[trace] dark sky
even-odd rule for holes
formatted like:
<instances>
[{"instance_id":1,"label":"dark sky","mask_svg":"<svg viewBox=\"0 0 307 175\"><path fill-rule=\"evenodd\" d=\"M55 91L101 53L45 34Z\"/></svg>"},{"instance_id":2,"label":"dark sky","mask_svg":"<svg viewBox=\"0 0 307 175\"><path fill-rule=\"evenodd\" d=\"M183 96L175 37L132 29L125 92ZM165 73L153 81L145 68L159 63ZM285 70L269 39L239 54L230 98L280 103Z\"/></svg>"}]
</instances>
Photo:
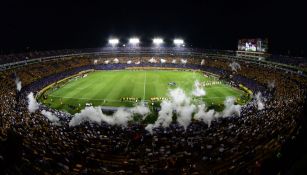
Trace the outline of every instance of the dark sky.
<instances>
[{"instance_id":1,"label":"dark sky","mask_svg":"<svg viewBox=\"0 0 307 175\"><path fill-rule=\"evenodd\" d=\"M288 2L274 1L265 1L247 0L243 1L227 0L183 1L152 0L132 1L102 0L98 1L90 0L79 1L75 0L68 1L62 0L19 1L13 0L0 1L0 47L2 53L26 51L27 46L31 50L100 47L104 46L110 36L116 36L123 40L133 35L141 37L142 42L150 41L154 36L161 36L170 42L175 37L182 37L190 45L194 47L222 49L236 49L238 38L268 37L270 44L270 51L274 53L287 53L288 49L293 54L306 55L307 39L306 29L307 19L306 5L302 2L292 0Z\"/></svg>"}]
</instances>

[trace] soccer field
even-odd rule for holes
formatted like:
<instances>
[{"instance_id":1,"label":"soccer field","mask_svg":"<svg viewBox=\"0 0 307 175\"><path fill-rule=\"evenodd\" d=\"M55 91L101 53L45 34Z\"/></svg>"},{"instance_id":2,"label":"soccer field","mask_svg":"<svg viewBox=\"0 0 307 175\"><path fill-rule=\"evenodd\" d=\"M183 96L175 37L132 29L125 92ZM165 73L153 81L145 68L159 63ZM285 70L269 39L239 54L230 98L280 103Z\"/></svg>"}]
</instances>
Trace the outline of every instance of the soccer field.
<instances>
[{"instance_id":1,"label":"soccer field","mask_svg":"<svg viewBox=\"0 0 307 175\"><path fill-rule=\"evenodd\" d=\"M51 90L48 94L47 99L42 100L43 103L53 108L67 111L71 113L74 113L85 107L86 103L91 104L94 106L125 106L127 107L135 105L135 100L132 101L122 100L122 98L130 98L151 102L150 99L154 97L167 97L168 90L179 87L183 89L188 95L191 95L194 88L194 83L197 79L201 83L217 81L214 77L205 77L202 72L188 71L177 71L155 70L116 70L114 71L97 71L89 73L86 77L71 80L59 88ZM216 104L214 105L222 104L226 97L231 96L236 97L240 97L244 92L225 84L217 84L215 85L205 86L206 95L202 99L209 105Z\"/></svg>"}]
</instances>

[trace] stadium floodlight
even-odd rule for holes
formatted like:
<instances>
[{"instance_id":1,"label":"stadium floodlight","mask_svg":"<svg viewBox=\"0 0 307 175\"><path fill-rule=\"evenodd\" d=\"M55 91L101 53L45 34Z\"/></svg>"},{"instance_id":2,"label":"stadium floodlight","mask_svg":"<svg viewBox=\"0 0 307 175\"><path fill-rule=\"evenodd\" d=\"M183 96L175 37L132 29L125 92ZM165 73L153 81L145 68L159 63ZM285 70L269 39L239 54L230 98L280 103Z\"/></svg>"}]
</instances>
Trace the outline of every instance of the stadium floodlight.
<instances>
[{"instance_id":1,"label":"stadium floodlight","mask_svg":"<svg viewBox=\"0 0 307 175\"><path fill-rule=\"evenodd\" d=\"M174 44L177 45L182 45L184 43L183 39L174 39Z\"/></svg>"},{"instance_id":2,"label":"stadium floodlight","mask_svg":"<svg viewBox=\"0 0 307 175\"><path fill-rule=\"evenodd\" d=\"M113 39L109 39L109 44L113 46L117 45L119 43L119 39L115 38L111 38Z\"/></svg>"},{"instance_id":3,"label":"stadium floodlight","mask_svg":"<svg viewBox=\"0 0 307 175\"><path fill-rule=\"evenodd\" d=\"M184 44L184 41L181 39L174 39L174 41L173 41L175 45L178 45L179 46Z\"/></svg>"},{"instance_id":4,"label":"stadium floodlight","mask_svg":"<svg viewBox=\"0 0 307 175\"><path fill-rule=\"evenodd\" d=\"M139 38L130 38L129 41L130 44L135 45L139 44L140 42Z\"/></svg>"},{"instance_id":5,"label":"stadium floodlight","mask_svg":"<svg viewBox=\"0 0 307 175\"><path fill-rule=\"evenodd\" d=\"M162 38L155 38L154 37L153 42L155 45L160 45L164 43L162 42L164 42Z\"/></svg>"}]
</instances>

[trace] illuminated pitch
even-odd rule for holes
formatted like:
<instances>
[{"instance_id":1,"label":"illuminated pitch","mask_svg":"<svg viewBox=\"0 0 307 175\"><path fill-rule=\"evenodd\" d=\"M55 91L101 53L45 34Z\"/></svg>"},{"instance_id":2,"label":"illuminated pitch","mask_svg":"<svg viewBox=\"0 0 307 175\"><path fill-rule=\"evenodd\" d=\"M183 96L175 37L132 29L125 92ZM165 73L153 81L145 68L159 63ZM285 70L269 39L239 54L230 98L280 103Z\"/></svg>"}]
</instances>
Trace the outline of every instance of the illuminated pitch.
<instances>
[{"instance_id":1,"label":"illuminated pitch","mask_svg":"<svg viewBox=\"0 0 307 175\"><path fill-rule=\"evenodd\" d=\"M238 99L244 92L223 83L212 77L204 76L202 72L186 71L152 70L118 70L116 71L98 71L86 74L86 76L80 77L66 83L58 89L54 89L47 93L47 99L43 100L44 103L54 108L64 110L73 113L77 112L88 104L96 106L123 106L127 107L132 106L137 102L143 100L148 103L149 107L156 100L167 98L168 89L181 88L188 94L192 95L194 89L195 81L197 80L202 88L206 91L206 95L202 97L197 97L197 99L201 98L209 105L222 105L227 96L232 96Z\"/></svg>"}]
</instances>

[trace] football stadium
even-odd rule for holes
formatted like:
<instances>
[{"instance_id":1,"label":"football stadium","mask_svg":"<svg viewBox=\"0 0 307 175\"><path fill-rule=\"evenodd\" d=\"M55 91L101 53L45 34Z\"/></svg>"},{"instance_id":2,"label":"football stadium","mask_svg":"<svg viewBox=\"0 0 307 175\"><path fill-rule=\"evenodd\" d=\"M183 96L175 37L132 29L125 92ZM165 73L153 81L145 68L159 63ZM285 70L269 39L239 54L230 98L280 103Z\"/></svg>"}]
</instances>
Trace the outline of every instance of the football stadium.
<instances>
[{"instance_id":1,"label":"football stadium","mask_svg":"<svg viewBox=\"0 0 307 175\"><path fill-rule=\"evenodd\" d=\"M307 59L302 51L292 52L299 49L295 46L284 53L282 49L289 46L278 45L275 35L265 36L270 26L276 31L273 25L252 29L249 18L243 24L239 21L237 26L229 27L232 17L241 17L241 5L233 6L205 4L195 5L188 3L181 5L168 4L173 10L166 5L166 10L135 5L135 8L145 7L146 11L135 12L129 4L115 15L112 6L101 5L70 3L54 7L50 3L37 14L37 3L22 4L19 8L18 17L10 16L8 21L18 21L28 27L16 27L16 23L3 23L6 32L2 32L5 43L0 42L0 174L193 174L224 175L269 174L306 174L307 153L306 128ZM185 8L193 6L192 10L179 18L176 7ZM229 7L239 11L220 16L213 11L220 8L230 12ZM140 29L131 28L123 29L122 25L130 26L127 22L134 19L141 21L130 24ZM103 39L101 33L107 33L108 25L111 31L119 30L118 34L105 34ZM271 13L264 10L259 16L266 21L266 16ZM157 17L160 21L155 24L156 28L149 25ZM228 28L218 28L223 23L227 24ZM243 32L249 29L253 32L249 35ZM95 40L94 47L86 47ZM105 9L110 15L103 16ZM254 11L264 8L256 6ZM19 20L28 18L41 20ZM19 50L25 44L30 46ZM135 13L140 18L132 18ZM160 32L166 36L155 35ZM206 25L200 23L207 20Z\"/></svg>"},{"instance_id":2,"label":"football stadium","mask_svg":"<svg viewBox=\"0 0 307 175\"><path fill-rule=\"evenodd\" d=\"M22 158L20 164L24 165L20 171L38 173L42 171L52 174L56 172L68 173L72 171L83 172L85 167L89 173L145 173L163 171L174 173L185 171L205 172L210 171L216 174L232 173L237 174L245 174L247 168L253 171L258 168L253 164L269 161L284 161L282 155L285 144L289 144L300 134L300 125L303 115L306 85L305 71L292 65L277 63L269 58L262 60L240 56L236 52L224 51L212 51L189 48L178 50L166 47L158 50L151 48L138 48L138 52L133 48L113 48L77 50L62 51L48 53L40 52L35 58L16 62L2 64L1 78L2 86L2 118L1 123L8 135L27 132L23 137L21 145ZM191 163L196 167L185 167Z\"/></svg>"}]
</instances>

